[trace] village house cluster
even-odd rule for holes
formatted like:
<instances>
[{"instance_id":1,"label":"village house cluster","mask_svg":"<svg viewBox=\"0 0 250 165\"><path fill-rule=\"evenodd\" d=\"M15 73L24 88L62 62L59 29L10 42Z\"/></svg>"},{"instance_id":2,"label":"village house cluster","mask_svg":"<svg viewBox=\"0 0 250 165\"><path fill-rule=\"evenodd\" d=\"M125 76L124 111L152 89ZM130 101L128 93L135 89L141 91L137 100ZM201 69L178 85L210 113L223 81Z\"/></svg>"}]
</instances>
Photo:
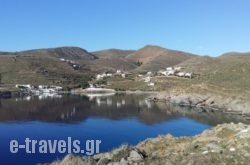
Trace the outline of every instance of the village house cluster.
<instances>
[{"instance_id":1,"label":"village house cluster","mask_svg":"<svg viewBox=\"0 0 250 165\"><path fill-rule=\"evenodd\" d=\"M164 70L161 70L156 73L159 75L163 75L168 77L171 76L181 77L186 78L191 78L189 79L193 78L193 74L194 73L190 72L183 71L183 68L181 67L168 67ZM147 83L148 86L155 86L155 84L152 80L152 78L154 74L150 71L147 72L147 73L143 75L144 74L138 74L138 76L137 77L142 80L146 83Z\"/></svg>"},{"instance_id":2,"label":"village house cluster","mask_svg":"<svg viewBox=\"0 0 250 165\"><path fill-rule=\"evenodd\" d=\"M121 71L122 70L118 70L114 73L110 73L106 72L107 73L97 74L96 76L96 80L101 80L108 77L118 76L122 76L120 77L125 78L126 77L126 73Z\"/></svg>"},{"instance_id":3,"label":"village house cluster","mask_svg":"<svg viewBox=\"0 0 250 165\"><path fill-rule=\"evenodd\" d=\"M138 79L143 81L148 84L146 85L150 87L156 86L155 85L155 83L152 78L153 77L156 75L163 75L168 77L173 76L187 78L193 78L194 74L191 72L184 71L184 68L182 67L168 67L164 70L160 70L156 73L149 71L145 74L138 74L137 77ZM118 70L114 73L111 73L105 72L101 74L97 74L95 77L95 78L97 81L102 80L105 78L110 78L116 76L121 76L122 78L126 78L130 73L125 72L127 73L120 71L122 70Z\"/></svg>"},{"instance_id":4,"label":"village house cluster","mask_svg":"<svg viewBox=\"0 0 250 165\"><path fill-rule=\"evenodd\" d=\"M154 86L155 84L155 83L151 81L152 72L151 71L147 72L147 73L145 77L143 77L144 82L147 83L148 86Z\"/></svg>"},{"instance_id":5,"label":"village house cluster","mask_svg":"<svg viewBox=\"0 0 250 165\"><path fill-rule=\"evenodd\" d=\"M174 76L188 78L193 78L193 73L191 72L182 71L183 68L181 67L167 67L166 70L160 70L158 73L162 75L169 76Z\"/></svg>"},{"instance_id":6,"label":"village house cluster","mask_svg":"<svg viewBox=\"0 0 250 165\"><path fill-rule=\"evenodd\" d=\"M154 86L155 84L156 83L152 82L152 79L153 73L150 71L145 74L147 75L140 74L139 73L137 77L142 80L146 83L147 83L148 86Z\"/></svg>"}]
</instances>

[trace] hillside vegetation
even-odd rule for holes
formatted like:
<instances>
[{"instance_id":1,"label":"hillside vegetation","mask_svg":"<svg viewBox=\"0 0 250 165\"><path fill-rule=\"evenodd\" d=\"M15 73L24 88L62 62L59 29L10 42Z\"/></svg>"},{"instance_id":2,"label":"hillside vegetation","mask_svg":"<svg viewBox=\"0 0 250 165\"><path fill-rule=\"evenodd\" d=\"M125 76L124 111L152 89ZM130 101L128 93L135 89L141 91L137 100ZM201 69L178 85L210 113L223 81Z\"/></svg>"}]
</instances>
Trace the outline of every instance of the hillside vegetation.
<instances>
[{"instance_id":1,"label":"hillside vegetation","mask_svg":"<svg viewBox=\"0 0 250 165\"><path fill-rule=\"evenodd\" d=\"M134 53L136 51L132 50L128 50L112 49L108 49L104 50L93 52L93 54L100 58L107 59L122 58L124 58L130 54Z\"/></svg>"},{"instance_id":2,"label":"hillside vegetation","mask_svg":"<svg viewBox=\"0 0 250 165\"><path fill-rule=\"evenodd\" d=\"M200 82L218 86L225 88L232 89L238 89L249 90L250 88L250 76L248 76L250 73L250 53L244 55L238 54L237 53L229 56L225 55L216 58L206 57L196 57L183 62L183 63L179 64L179 66L181 66L185 68L189 71L199 74L199 80Z\"/></svg>"},{"instance_id":3,"label":"hillside vegetation","mask_svg":"<svg viewBox=\"0 0 250 165\"><path fill-rule=\"evenodd\" d=\"M79 61L84 60L93 60L97 58L93 54L87 53L84 49L68 47L64 47L66 48L47 49L33 50L20 52L10 53L3 53L0 56L0 68L1 80L2 86L10 86L12 87L16 84L22 83L27 84L57 84L61 85L70 84L74 84L80 80L78 79L88 78L90 74L84 70L85 68L78 70L76 70L68 63L61 61L60 58L62 58Z\"/></svg>"},{"instance_id":4,"label":"hillside vegetation","mask_svg":"<svg viewBox=\"0 0 250 165\"><path fill-rule=\"evenodd\" d=\"M136 70L140 71L142 70L158 71L159 69L163 69L170 66L174 66L195 56L191 54L179 51L171 50L156 46L146 46L141 49L127 56L126 57L127 60L133 62L140 62L141 64Z\"/></svg>"},{"instance_id":5,"label":"hillside vegetation","mask_svg":"<svg viewBox=\"0 0 250 165\"><path fill-rule=\"evenodd\" d=\"M132 73L132 78L116 81L116 79L111 80L116 88L129 89L133 88L133 90L137 89L148 90L158 90L163 91L171 89L176 90L196 91L201 90L208 90L216 92L225 90L240 93L248 94L250 87L250 57L250 53L241 53L233 52L225 54L219 57L200 56L189 53L167 49L161 47L148 45L136 51L132 50L128 50L110 49L97 51L91 53L84 49L76 47L66 47L30 50L19 52L0 52L0 70L2 86L12 86L19 83L42 84L79 85L83 80L87 80L91 77L98 73L109 72L116 72L116 70L120 70ZM155 77L152 79L156 82L156 86L152 89L148 88L140 82L137 82L135 78L138 73L144 73L148 71L155 73L159 70L170 66L181 66L185 72L193 72L195 75L193 79L187 79L172 77ZM59 60L62 58L72 60L81 67L75 70L69 63Z\"/></svg>"}]
</instances>

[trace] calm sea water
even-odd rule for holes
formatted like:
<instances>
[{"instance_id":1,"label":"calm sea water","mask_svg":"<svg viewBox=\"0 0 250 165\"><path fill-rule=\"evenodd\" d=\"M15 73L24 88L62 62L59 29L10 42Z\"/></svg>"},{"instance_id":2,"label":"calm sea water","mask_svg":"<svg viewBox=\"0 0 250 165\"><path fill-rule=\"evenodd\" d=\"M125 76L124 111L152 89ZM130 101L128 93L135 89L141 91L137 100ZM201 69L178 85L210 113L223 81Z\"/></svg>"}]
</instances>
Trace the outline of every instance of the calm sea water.
<instances>
[{"instance_id":1,"label":"calm sea water","mask_svg":"<svg viewBox=\"0 0 250 165\"><path fill-rule=\"evenodd\" d=\"M45 96L29 98L24 98L0 100L0 164L10 165L19 164L33 165L33 164L49 162L57 159L61 159L65 154L56 153L52 154L39 154L36 147L36 153L29 154L25 153L25 149L19 149L18 153L14 154L10 153L10 140L16 140L21 144L25 144L24 140L28 138L32 140L67 140L68 136L75 140L81 140L81 148L85 148L85 141L90 140L101 140L100 151L104 152L120 146L122 144L129 144L133 145L147 138L157 137L160 134L171 134L175 136L190 136L198 134L216 124L233 121L237 123L239 119L216 113L198 113L196 111L162 103L155 104L150 102L145 99L146 95L133 95L117 94L110 96L57 96L51 97Z\"/></svg>"}]
</instances>

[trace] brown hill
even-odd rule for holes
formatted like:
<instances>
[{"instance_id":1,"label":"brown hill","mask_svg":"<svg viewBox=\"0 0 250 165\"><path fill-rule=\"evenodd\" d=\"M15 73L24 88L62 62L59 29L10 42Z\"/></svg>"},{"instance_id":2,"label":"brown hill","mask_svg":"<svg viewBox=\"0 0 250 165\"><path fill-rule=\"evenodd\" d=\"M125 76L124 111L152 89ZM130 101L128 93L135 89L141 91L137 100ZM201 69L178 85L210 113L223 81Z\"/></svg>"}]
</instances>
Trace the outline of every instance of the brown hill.
<instances>
[{"instance_id":1,"label":"brown hill","mask_svg":"<svg viewBox=\"0 0 250 165\"><path fill-rule=\"evenodd\" d=\"M250 54L250 52L229 52L225 53L218 57L221 58L225 58L237 56L249 56Z\"/></svg>"},{"instance_id":2,"label":"brown hill","mask_svg":"<svg viewBox=\"0 0 250 165\"><path fill-rule=\"evenodd\" d=\"M200 81L204 82L205 83L213 84L219 86L232 89L235 88L242 89L246 90L245 89L249 90L250 88L250 76L246 76L250 74L250 53L227 53L219 57L213 57L215 58L204 56L206 57L196 57L183 62L177 65L184 67L186 71L192 71L192 72L200 74Z\"/></svg>"},{"instance_id":3,"label":"brown hill","mask_svg":"<svg viewBox=\"0 0 250 165\"><path fill-rule=\"evenodd\" d=\"M72 66L72 64L62 61L58 58L63 58L73 60L77 63L81 61L92 61L98 58L97 57L83 49L75 47L62 47L60 48L40 49L32 50L17 52L7 52L1 53L0 58L0 65L1 83L10 85L11 87L15 85L20 83L37 84L74 84L79 82L79 79L82 79L91 75L91 72L85 71L91 69L81 65L81 69L75 70Z\"/></svg>"},{"instance_id":4,"label":"brown hill","mask_svg":"<svg viewBox=\"0 0 250 165\"><path fill-rule=\"evenodd\" d=\"M82 65L83 64L89 68L91 68L92 71L96 73L101 73L109 71L110 72L116 72L116 70L129 71L136 69L137 66L133 63L129 62L122 58L118 58L106 59L101 58L91 61L82 61Z\"/></svg>"},{"instance_id":5,"label":"brown hill","mask_svg":"<svg viewBox=\"0 0 250 165\"><path fill-rule=\"evenodd\" d=\"M34 84L61 84L68 85L66 84L76 85L83 79L92 75L98 72L111 71L116 71L117 69L126 70L124 71L136 69L136 66L132 63L128 62L122 58L102 59L98 59L98 57L90 53L83 49L76 47L59 47L61 48L38 49L34 50L30 50L18 52L4 52L0 53L0 67L1 83L12 85L25 83ZM72 60L76 63L80 65L80 69L75 70L70 63L60 60L60 58Z\"/></svg>"},{"instance_id":6,"label":"brown hill","mask_svg":"<svg viewBox=\"0 0 250 165\"><path fill-rule=\"evenodd\" d=\"M89 76L107 71L114 71L119 70L140 72L143 71L157 71L169 66L182 66L186 71L195 73L200 75L199 78L194 80L204 83L213 84L219 86L230 88L250 89L250 76L246 76L250 74L250 53L237 53L235 52L227 53L219 57L197 56L192 54L179 51L166 49L156 46L145 46L145 47L135 52L129 53L131 51L125 51L116 49L100 51L98 55L90 53L83 49L75 47L67 47L33 50L18 52L0 52L0 67L1 83L8 84L27 83L36 84L54 84L58 82L64 84L73 84L83 77ZM61 61L59 58L72 59L81 66L81 69L75 70L69 63ZM97 58L102 56L103 54L104 58Z\"/></svg>"},{"instance_id":7,"label":"brown hill","mask_svg":"<svg viewBox=\"0 0 250 165\"><path fill-rule=\"evenodd\" d=\"M136 51L132 50L128 50L112 49L105 49L107 50L103 50L94 52L91 53L100 58L107 59L122 58L124 58L130 54L134 53Z\"/></svg>"},{"instance_id":8,"label":"brown hill","mask_svg":"<svg viewBox=\"0 0 250 165\"><path fill-rule=\"evenodd\" d=\"M127 60L134 63L141 64L137 69L137 71L147 71L149 70L154 71L158 71L159 69L163 69L169 66L173 66L178 64L182 62L191 58L195 57L195 55L188 53L174 50L166 49L161 47L155 46L146 46L141 49L127 56L126 57Z\"/></svg>"},{"instance_id":9,"label":"brown hill","mask_svg":"<svg viewBox=\"0 0 250 165\"><path fill-rule=\"evenodd\" d=\"M218 62L219 62L217 58L213 58L208 56L196 56L198 57L191 58L183 62L178 64L177 66L181 66L186 72L192 72L200 74L204 74L210 72L211 70L211 68L213 68L218 65L219 65Z\"/></svg>"},{"instance_id":10,"label":"brown hill","mask_svg":"<svg viewBox=\"0 0 250 165\"><path fill-rule=\"evenodd\" d=\"M96 59L98 58L84 49L77 47L59 47L57 48L39 49L24 51L15 53L15 54L20 55L25 55L29 54L34 55L44 55L53 56L59 58L64 58L74 60L72 59L87 60L91 60Z\"/></svg>"}]
</instances>

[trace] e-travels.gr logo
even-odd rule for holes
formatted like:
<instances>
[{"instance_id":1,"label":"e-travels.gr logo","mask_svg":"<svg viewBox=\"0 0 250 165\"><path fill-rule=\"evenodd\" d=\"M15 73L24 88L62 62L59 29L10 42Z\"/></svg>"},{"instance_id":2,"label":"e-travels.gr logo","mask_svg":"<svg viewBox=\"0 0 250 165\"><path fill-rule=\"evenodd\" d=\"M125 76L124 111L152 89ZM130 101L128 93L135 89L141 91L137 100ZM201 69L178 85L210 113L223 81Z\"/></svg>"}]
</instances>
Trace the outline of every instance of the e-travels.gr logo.
<instances>
[{"instance_id":1,"label":"e-travels.gr logo","mask_svg":"<svg viewBox=\"0 0 250 165\"><path fill-rule=\"evenodd\" d=\"M25 144L19 144L17 140L11 140L10 143L10 152L13 153L18 153L19 149L25 149L26 153L30 154L31 153L37 153L35 152L44 153L57 153L55 152L64 153L73 153L77 154L79 153L89 155L89 156L100 152L99 148L101 143L101 140L86 140L85 144L86 144L84 149L81 149L80 144L81 144L80 140L74 140L73 141L71 137L67 137L67 141L63 140L31 140L28 138L25 139Z\"/></svg>"}]
</instances>

